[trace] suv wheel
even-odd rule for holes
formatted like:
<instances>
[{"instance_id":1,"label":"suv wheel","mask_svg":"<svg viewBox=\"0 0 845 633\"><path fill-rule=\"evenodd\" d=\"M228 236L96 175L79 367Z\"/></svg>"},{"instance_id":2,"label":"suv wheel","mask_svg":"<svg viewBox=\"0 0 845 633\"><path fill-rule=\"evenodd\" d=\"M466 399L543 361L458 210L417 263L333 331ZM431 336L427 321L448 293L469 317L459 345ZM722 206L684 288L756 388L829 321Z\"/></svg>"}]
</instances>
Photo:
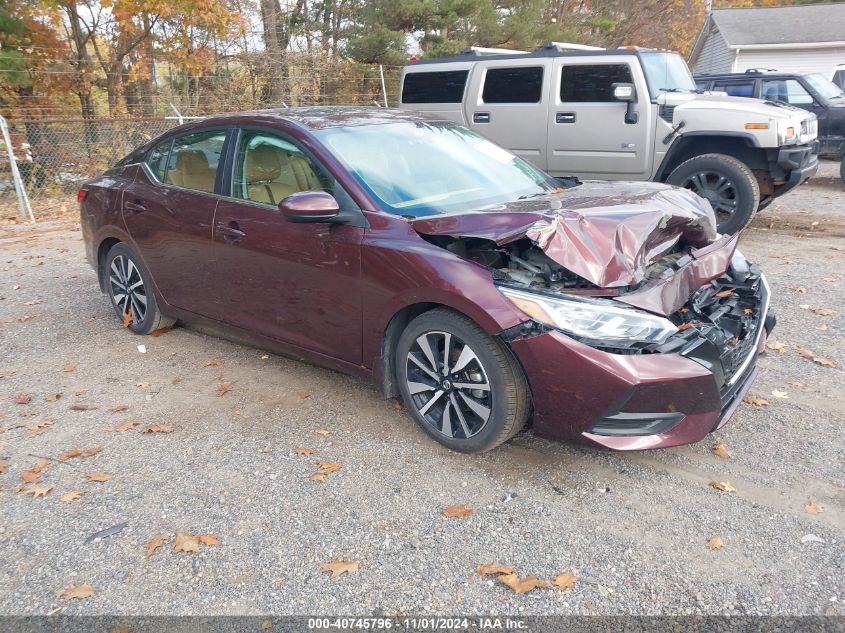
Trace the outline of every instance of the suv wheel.
<instances>
[{"instance_id":1,"label":"suv wheel","mask_svg":"<svg viewBox=\"0 0 845 633\"><path fill-rule=\"evenodd\" d=\"M716 215L719 233L732 234L744 228L750 221L760 202L760 192L757 180L752 171L742 162L730 156L721 154L705 154L685 161L669 174L667 182L690 190L709 201Z\"/></svg>"},{"instance_id":2,"label":"suv wheel","mask_svg":"<svg viewBox=\"0 0 845 633\"><path fill-rule=\"evenodd\" d=\"M152 288L149 275L140 263L139 259L125 243L118 243L111 248L106 256L104 273L108 295L118 316L131 331L137 334L148 334L160 328L172 326L175 321L161 314Z\"/></svg>"},{"instance_id":3,"label":"suv wheel","mask_svg":"<svg viewBox=\"0 0 845 633\"><path fill-rule=\"evenodd\" d=\"M501 342L488 336L473 321L449 309L439 308L423 314L411 321L400 337L395 352L398 384L406 406L420 426L437 441L453 450L472 453L490 450L514 436L524 425L528 416L530 401L529 390L522 369Z\"/></svg>"}]
</instances>

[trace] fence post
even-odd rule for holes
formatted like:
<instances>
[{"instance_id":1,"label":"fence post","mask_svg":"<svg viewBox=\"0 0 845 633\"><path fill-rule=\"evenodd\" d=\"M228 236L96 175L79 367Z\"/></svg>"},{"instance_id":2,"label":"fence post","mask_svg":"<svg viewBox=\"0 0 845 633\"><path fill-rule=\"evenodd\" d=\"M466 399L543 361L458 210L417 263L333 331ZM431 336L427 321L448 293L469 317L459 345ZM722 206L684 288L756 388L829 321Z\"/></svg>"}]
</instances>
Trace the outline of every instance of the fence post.
<instances>
[{"instance_id":1,"label":"fence post","mask_svg":"<svg viewBox=\"0 0 845 633\"><path fill-rule=\"evenodd\" d=\"M11 173L19 204L19 216L22 220L28 217L33 224L35 221L25 187L19 172L17 165L12 142L7 122L4 116L0 116L0 127L4 142L7 148L7 152L10 164Z\"/></svg>"},{"instance_id":2,"label":"fence post","mask_svg":"<svg viewBox=\"0 0 845 633\"><path fill-rule=\"evenodd\" d=\"M175 107L173 103L169 103L170 107L176 115L179 125L182 125L184 121L183 117L176 107Z\"/></svg>"},{"instance_id":3,"label":"fence post","mask_svg":"<svg viewBox=\"0 0 845 633\"><path fill-rule=\"evenodd\" d=\"M381 84L384 100L384 107L388 109L388 98L386 90L385 80L383 68L383 64L379 64Z\"/></svg>"}]
</instances>

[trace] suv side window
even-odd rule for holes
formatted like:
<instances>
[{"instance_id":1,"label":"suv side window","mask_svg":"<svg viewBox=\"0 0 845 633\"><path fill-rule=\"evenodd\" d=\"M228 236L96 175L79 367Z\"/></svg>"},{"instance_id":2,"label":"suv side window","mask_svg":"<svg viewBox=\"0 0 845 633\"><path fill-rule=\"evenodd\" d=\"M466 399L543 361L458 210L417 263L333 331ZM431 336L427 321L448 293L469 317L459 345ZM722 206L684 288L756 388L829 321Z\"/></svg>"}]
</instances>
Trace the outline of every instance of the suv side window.
<instances>
[{"instance_id":1,"label":"suv side window","mask_svg":"<svg viewBox=\"0 0 845 633\"><path fill-rule=\"evenodd\" d=\"M169 139L155 147L149 154L146 160L147 165L159 182L164 182L167 163L173 140Z\"/></svg>"},{"instance_id":2,"label":"suv side window","mask_svg":"<svg viewBox=\"0 0 845 633\"><path fill-rule=\"evenodd\" d=\"M730 96L745 97L754 97L754 90L755 84L753 79L748 81L718 81L714 83L712 91L725 92Z\"/></svg>"},{"instance_id":3,"label":"suv side window","mask_svg":"<svg viewBox=\"0 0 845 633\"><path fill-rule=\"evenodd\" d=\"M217 170L226 136L225 130L214 130L194 133L178 137L174 139L167 166L164 182L170 184L188 189L204 192L214 193Z\"/></svg>"},{"instance_id":4,"label":"suv side window","mask_svg":"<svg viewBox=\"0 0 845 633\"><path fill-rule=\"evenodd\" d=\"M561 68L560 101L569 103L574 102L616 102L613 96L612 84L620 82L633 83L630 67L626 64L596 64L594 65L566 65Z\"/></svg>"},{"instance_id":5,"label":"suv side window","mask_svg":"<svg viewBox=\"0 0 845 633\"><path fill-rule=\"evenodd\" d=\"M285 198L297 192L319 190L334 194L333 183L315 163L294 144L274 134L246 131L242 135L237 154L233 187L233 195L237 198L265 204L276 205Z\"/></svg>"},{"instance_id":6,"label":"suv side window","mask_svg":"<svg viewBox=\"0 0 845 633\"><path fill-rule=\"evenodd\" d=\"M812 105L814 102L813 98L805 88L796 79L775 79L765 80L764 78L762 88L762 98L766 100L780 102L798 106L803 106Z\"/></svg>"},{"instance_id":7,"label":"suv side window","mask_svg":"<svg viewBox=\"0 0 845 633\"><path fill-rule=\"evenodd\" d=\"M468 74L468 70L458 71L416 72L406 74L402 85L402 102L410 104L439 103L461 103Z\"/></svg>"},{"instance_id":8,"label":"suv side window","mask_svg":"<svg viewBox=\"0 0 845 633\"><path fill-rule=\"evenodd\" d=\"M537 67L489 68L485 74L484 86L482 94L483 103L540 103L543 80L543 66Z\"/></svg>"}]
</instances>

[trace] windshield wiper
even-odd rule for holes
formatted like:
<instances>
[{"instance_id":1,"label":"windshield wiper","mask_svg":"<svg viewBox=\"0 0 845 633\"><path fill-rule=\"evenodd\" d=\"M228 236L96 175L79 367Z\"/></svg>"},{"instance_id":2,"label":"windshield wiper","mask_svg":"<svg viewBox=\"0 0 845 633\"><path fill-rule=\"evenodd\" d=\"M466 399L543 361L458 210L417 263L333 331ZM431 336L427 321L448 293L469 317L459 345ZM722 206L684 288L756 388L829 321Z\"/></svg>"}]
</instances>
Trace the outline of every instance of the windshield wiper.
<instances>
[{"instance_id":1,"label":"windshield wiper","mask_svg":"<svg viewBox=\"0 0 845 633\"><path fill-rule=\"evenodd\" d=\"M532 194L528 194L520 196L516 199L523 200L550 195L550 194L554 192L548 191L544 192L540 192Z\"/></svg>"}]
</instances>

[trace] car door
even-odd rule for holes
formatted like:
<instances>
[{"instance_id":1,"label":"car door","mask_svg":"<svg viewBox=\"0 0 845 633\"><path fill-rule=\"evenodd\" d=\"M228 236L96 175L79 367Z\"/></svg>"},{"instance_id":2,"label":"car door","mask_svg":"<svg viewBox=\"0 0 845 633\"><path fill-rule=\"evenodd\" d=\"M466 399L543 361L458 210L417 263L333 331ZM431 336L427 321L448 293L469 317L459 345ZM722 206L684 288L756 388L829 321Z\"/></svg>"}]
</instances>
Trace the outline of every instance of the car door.
<instances>
[{"instance_id":1,"label":"car door","mask_svg":"<svg viewBox=\"0 0 845 633\"><path fill-rule=\"evenodd\" d=\"M231 196L219 202L215 222L216 286L223 303L223 318L226 322L254 333L349 362L360 364L362 328L360 280L360 247L364 229L360 226L320 223L292 223L285 220L278 209L278 203L293 193L309 190L324 190L335 196L344 211L354 210L364 223L360 212L326 169L308 153L292 137L280 132L260 129L243 129L232 153L233 169Z\"/></svg>"},{"instance_id":2,"label":"car door","mask_svg":"<svg viewBox=\"0 0 845 633\"><path fill-rule=\"evenodd\" d=\"M518 60L479 62L474 70L466 103L469 126L483 136L544 170L546 166L547 133L546 126L547 108L546 69L547 63L543 60Z\"/></svg>"},{"instance_id":3,"label":"car door","mask_svg":"<svg viewBox=\"0 0 845 633\"><path fill-rule=\"evenodd\" d=\"M802 82L795 78L762 79L762 95L768 100L784 103L812 112L817 115L819 128L818 133L819 137L824 137L828 135L828 119L826 106L807 89Z\"/></svg>"},{"instance_id":4,"label":"car door","mask_svg":"<svg viewBox=\"0 0 845 633\"><path fill-rule=\"evenodd\" d=\"M216 193L219 162L228 137L227 129L209 129L169 138L150 152L133 182L123 192L122 210L126 228L165 302L172 306L218 320L222 315L211 272L214 254L212 239L213 220L219 197Z\"/></svg>"},{"instance_id":5,"label":"car door","mask_svg":"<svg viewBox=\"0 0 845 633\"><path fill-rule=\"evenodd\" d=\"M548 158L547 171L554 176L575 175L592 178L623 179L649 179L651 175L653 118L654 114L644 76L634 56L595 63L590 57L577 58L563 57L555 59L552 65L553 76L547 121L548 137ZM613 98L613 83L633 83L636 90L635 110L638 115L635 122L626 118L627 104Z\"/></svg>"}]
</instances>

